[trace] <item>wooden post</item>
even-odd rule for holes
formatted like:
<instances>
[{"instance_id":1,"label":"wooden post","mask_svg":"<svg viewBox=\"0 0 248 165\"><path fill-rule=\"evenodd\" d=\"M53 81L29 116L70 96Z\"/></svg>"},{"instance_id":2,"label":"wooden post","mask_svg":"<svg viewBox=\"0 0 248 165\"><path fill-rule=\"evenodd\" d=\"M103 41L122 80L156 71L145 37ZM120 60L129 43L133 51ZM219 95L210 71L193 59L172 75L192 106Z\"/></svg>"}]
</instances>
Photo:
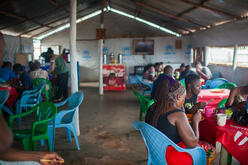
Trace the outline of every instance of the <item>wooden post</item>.
<instances>
[{"instance_id":1,"label":"wooden post","mask_svg":"<svg viewBox=\"0 0 248 165\"><path fill-rule=\"evenodd\" d=\"M74 93L78 91L78 82L77 71L76 54L76 24L77 6L77 0L70 0L70 54L71 62L70 60L71 72L71 93ZM74 120L76 128L77 134L79 137L80 133L79 120L79 116L78 109L77 109L74 116Z\"/></svg>"}]
</instances>

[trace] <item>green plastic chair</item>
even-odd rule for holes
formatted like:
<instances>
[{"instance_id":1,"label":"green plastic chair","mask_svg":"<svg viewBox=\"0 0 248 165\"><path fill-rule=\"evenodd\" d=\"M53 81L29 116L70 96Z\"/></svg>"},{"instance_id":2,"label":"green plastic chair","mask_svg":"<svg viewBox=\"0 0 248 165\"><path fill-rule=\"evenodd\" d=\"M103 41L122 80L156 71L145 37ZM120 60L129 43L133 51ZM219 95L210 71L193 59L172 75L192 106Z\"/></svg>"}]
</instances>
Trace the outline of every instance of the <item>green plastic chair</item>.
<instances>
[{"instance_id":1,"label":"green plastic chair","mask_svg":"<svg viewBox=\"0 0 248 165\"><path fill-rule=\"evenodd\" d=\"M37 146L36 145L38 140L47 140L47 144L49 151L51 151L48 133L48 124L52 123L57 113L57 108L54 103L50 102L45 102L38 104L35 106L29 111L23 113L10 116L9 121L9 125L13 132L15 140L20 141L21 141L24 146L24 150L32 150L36 151L37 150ZM34 116L34 121L32 124L32 128L28 129L14 129L14 120L15 120L21 117L25 117L30 115L33 114Z\"/></svg>"},{"instance_id":2,"label":"green plastic chair","mask_svg":"<svg viewBox=\"0 0 248 165\"><path fill-rule=\"evenodd\" d=\"M226 99L223 99L218 103L217 108L225 108L225 105L228 99L229 98L224 98Z\"/></svg>"},{"instance_id":3,"label":"green plastic chair","mask_svg":"<svg viewBox=\"0 0 248 165\"><path fill-rule=\"evenodd\" d=\"M46 82L46 86L48 85L49 87L49 89L48 89L45 87L42 92L44 95L45 93L46 99L46 101L50 102L51 100L52 102L52 86L50 81L46 79L42 78L36 78L32 80L32 81L34 88L36 88L40 87L43 83L45 80Z\"/></svg>"},{"instance_id":4,"label":"green plastic chair","mask_svg":"<svg viewBox=\"0 0 248 165\"><path fill-rule=\"evenodd\" d=\"M230 91L233 87L237 87L237 85L233 83L229 82L231 83L225 83L219 86L218 89L230 89Z\"/></svg>"},{"instance_id":5,"label":"green plastic chair","mask_svg":"<svg viewBox=\"0 0 248 165\"><path fill-rule=\"evenodd\" d=\"M143 95L136 91L133 91L134 95L138 98L140 105L140 111L139 120L142 121L143 115L144 112L146 116L147 112L147 111L149 108L154 102L154 100L147 99L149 98L144 96Z\"/></svg>"}]
</instances>

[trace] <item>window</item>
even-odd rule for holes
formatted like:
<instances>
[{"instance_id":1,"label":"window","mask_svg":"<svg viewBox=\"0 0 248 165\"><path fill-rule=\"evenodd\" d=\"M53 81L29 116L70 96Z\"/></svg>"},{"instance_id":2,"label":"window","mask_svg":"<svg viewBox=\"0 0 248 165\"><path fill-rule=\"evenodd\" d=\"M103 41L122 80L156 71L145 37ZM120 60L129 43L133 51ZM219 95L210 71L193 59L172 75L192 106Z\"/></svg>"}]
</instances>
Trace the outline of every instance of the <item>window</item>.
<instances>
[{"instance_id":1,"label":"window","mask_svg":"<svg viewBox=\"0 0 248 165\"><path fill-rule=\"evenodd\" d=\"M38 60L41 53L40 42L40 40L33 40L34 54L34 60Z\"/></svg>"},{"instance_id":2,"label":"window","mask_svg":"<svg viewBox=\"0 0 248 165\"><path fill-rule=\"evenodd\" d=\"M237 52L237 66L240 67L248 67L248 46L239 46Z\"/></svg>"},{"instance_id":3,"label":"window","mask_svg":"<svg viewBox=\"0 0 248 165\"><path fill-rule=\"evenodd\" d=\"M219 64L232 65L233 59L234 47L209 47L209 63L212 64Z\"/></svg>"},{"instance_id":4,"label":"window","mask_svg":"<svg viewBox=\"0 0 248 165\"><path fill-rule=\"evenodd\" d=\"M220 64L229 65L231 66L233 62L234 47L209 47L209 63L212 64ZM248 67L248 46L238 46L237 53L237 67Z\"/></svg>"}]
</instances>

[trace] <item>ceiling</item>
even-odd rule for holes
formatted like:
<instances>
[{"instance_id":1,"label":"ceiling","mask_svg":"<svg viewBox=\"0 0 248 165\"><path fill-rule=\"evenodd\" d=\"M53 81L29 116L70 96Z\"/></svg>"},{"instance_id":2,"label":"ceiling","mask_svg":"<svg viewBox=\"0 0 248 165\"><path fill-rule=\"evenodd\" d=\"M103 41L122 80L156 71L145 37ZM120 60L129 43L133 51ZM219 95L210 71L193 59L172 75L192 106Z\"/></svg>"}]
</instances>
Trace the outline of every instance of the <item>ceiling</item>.
<instances>
[{"instance_id":1,"label":"ceiling","mask_svg":"<svg viewBox=\"0 0 248 165\"><path fill-rule=\"evenodd\" d=\"M203 30L229 22L242 19L247 19L248 15L248 0L105 0L105 4L113 8L141 18L167 28L181 34L189 34L196 31ZM0 0L0 29L3 33L18 36L29 37L34 38L53 30L69 22L70 8L70 0ZM102 4L102 0L77 0L77 17L80 18L97 10L101 9Z\"/></svg>"}]
</instances>

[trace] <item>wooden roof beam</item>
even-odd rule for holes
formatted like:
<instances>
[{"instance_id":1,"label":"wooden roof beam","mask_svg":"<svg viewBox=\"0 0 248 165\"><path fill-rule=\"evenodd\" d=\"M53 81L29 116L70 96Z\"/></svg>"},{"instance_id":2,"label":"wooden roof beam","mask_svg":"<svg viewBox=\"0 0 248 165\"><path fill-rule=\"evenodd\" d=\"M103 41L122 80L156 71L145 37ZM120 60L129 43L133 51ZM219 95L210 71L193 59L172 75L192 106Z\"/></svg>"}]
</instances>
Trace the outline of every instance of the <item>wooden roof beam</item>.
<instances>
[{"instance_id":1,"label":"wooden roof beam","mask_svg":"<svg viewBox=\"0 0 248 165\"><path fill-rule=\"evenodd\" d=\"M239 19L240 17L229 13L218 9L215 9L211 7L205 6L204 4L200 4L187 0L181 0L181 1L194 6L197 7L206 9L213 12L222 14L223 15L230 16L228 17Z\"/></svg>"},{"instance_id":2,"label":"wooden roof beam","mask_svg":"<svg viewBox=\"0 0 248 165\"><path fill-rule=\"evenodd\" d=\"M39 33L34 35L29 38L32 38L38 36L41 34L42 34L49 31L53 29L55 29L68 23L70 22L68 20L68 22L60 24L60 25L55 26L52 28ZM69 13L68 15L58 19L52 21L46 24L48 24L49 25L62 20L68 18L69 18ZM86 10L92 8L90 7L77 11L77 15L78 14ZM24 33L26 34L36 30L40 28L35 28L37 29L29 30L31 31Z\"/></svg>"},{"instance_id":3,"label":"wooden roof beam","mask_svg":"<svg viewBox=\"0 0 248 165\"><path fill-rule=\"evenodd\" d=\"M48 0L50 3L57 7L61 6L60 5L59 3L54 0ZM63 7L62 8L65 12L70 13L68 10Z\"/></svg>"},{"instance_id":4,"label":"wooden roof beam","mask_svg":"<svg viewBox=\"0 0 248 165\"><path fill-rule=\"evenodd\" d=\"M43 25L43 24L33 20L31 20L28 18L23 16L19 16L18 14L7 12L3 10L0 10L0 14L6 15L6 16L18 19L22 21L26 21L29 20L34 23L44 27L44 26L50 28L51 28L51 27Z\"/></svg>"},{"instance_id":5,"label":"wooden roof beam","mask_svg":"<svg viewBox=\"0 0 248 165\"><path fill-rule=\"evenodd\" d=\"M26 20L22 20L22 21L11 24L8 25L0 28L0 30L1 30L14 26L18 25L27 21L32 21L32 20L40 18L51 14L55 12L59 9L66 5L68 5L68 3L66 3L60 6L45 13L44 14L33 17L30 18Z\"/></svg>"},{"instance_id":6,"label":"wooden roof beam","mask_svg":"<svg viewBox=\"0 0 248 165\"><path fill-rule=\"evenodd\" d=\"M178 14L177 16L183 16L183 15L192 11L200 7L196 6L193 6L195 7L192 7ZM203 0L198 4L201 5L202 5L207 2L211 0Z\"/></svg>"},{"instance_id":7,"label":"wooden roof beam","mask_svg":"<svg viewBox=\"0 0 248 165\"><path fill-rule=\"evenodd\" d=\"M179 20L192 24L193 24L200 27L205 27L205 26L198 23L192 21L188 19L181 17L175 15L167 12L165 11L163 11L148 4L136 1L134 2L139 5L144 7L145 8L149 9L156 12L157 13L173 18Z\"/></svg>"},{"instance_id":8,"label":"wooden roof beam","mask_svg":"<svg viewBox=\"0 0 248 165\"><path fill-rule=\"evenodd\" d=\"M173 32L174 31L181 34L181 32L177 31L180 30L190 32L190 30L182 27L177 27L179 26L169 24L169 26L173 27L174 28L178 29L178 30L174 30L173 28ZM131 13L133 13L133 11L129 8L120 4L119 4L115 2L110 1L112 2L111 3L115 5L128 11ZM168 22L160 20L160 22L162 22L164 23L160 26L164 26L168 24ZM147 17L147 16L143 16L146 17L146 18L143 19L146 19Z\"/></svg>"}]
</instances>

